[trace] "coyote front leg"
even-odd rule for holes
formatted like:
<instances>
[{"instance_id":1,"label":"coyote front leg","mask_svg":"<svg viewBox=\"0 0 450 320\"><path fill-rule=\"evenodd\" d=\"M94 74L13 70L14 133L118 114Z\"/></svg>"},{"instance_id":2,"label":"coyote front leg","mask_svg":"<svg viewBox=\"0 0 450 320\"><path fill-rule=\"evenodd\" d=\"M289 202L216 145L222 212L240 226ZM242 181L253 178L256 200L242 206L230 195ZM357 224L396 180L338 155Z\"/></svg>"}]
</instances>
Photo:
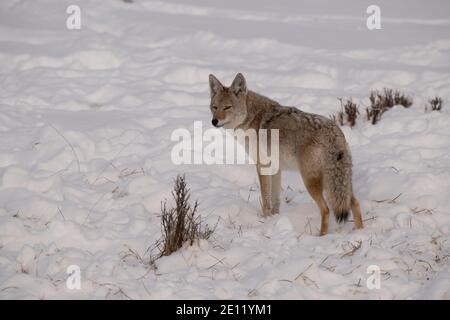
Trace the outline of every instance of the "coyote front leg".
<instances>
[{"instance_id":1,"label":"coyote front leg","mask_svg":"<svg viewBox=\"0 0 450 320\"><path fill-rule=\"evenodd\" d=\"M278 214L279 212L280 202L281 182L281 171L280 169L277 173L272 176L271 177L272 181L271 188L271 192L272 198L271 196L272 204L272 214Z\"/></svg>"},{"instance_id":2,"label":"coyote front leg","mask_svg":"<svg viewBox=\"0 0 450 320\"><path fill-rule=\"evenodd\" d=\"M270 175L262 175L261 173L261 169L260 165L257 165L257 172L259 180L261 195L261 205L263 216L266 217L272 214L272 205L271 198L272 176Z\"/></svg>"}]
</instances>

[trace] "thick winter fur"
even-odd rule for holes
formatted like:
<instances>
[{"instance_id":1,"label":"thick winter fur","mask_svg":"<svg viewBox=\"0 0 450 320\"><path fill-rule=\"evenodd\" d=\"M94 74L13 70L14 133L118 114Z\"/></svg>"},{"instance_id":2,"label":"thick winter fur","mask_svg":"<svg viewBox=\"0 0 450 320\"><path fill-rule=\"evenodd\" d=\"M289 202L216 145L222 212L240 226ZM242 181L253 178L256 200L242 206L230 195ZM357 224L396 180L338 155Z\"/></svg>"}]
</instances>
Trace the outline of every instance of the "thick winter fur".
<instances>
[{"instance_id":1,"label":"thick winter fur","mask_svg":"<svg viewBox=\"0 0 450 320\"><path fill-rule=\"evenodd\" d=\"M339 127L331 120L319 115L304 112L294 107L285 107L272 100L247 89L246 80L239 72L230 87L225 87L211 74L209 78L211 94L211 110L213 117L212 122L214 126L229 129L279 129L279 139L280 169L275 175L261 175L261 163L258 160L256 166L260 184L262 212L264 216L279 213L281 181L281 170L299 170L307 190L319 207L321 215L321 222L320 235L325 235L328 231L329 210L323 195L325 190L328 196L328 200L338 222L345 222L352 210L356 228L363 228L359 204L352 191L352 162L350 150L343 134Z\"/></svg>"}]
</instances>

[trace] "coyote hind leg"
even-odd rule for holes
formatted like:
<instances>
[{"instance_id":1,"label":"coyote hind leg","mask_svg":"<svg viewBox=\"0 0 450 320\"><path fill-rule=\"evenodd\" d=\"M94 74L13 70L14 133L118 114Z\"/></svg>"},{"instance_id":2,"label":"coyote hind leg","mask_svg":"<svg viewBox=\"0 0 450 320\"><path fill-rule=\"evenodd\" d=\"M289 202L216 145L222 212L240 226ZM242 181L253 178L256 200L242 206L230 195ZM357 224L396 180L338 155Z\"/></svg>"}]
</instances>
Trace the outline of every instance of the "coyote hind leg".
<instances>
[{"instance_id":1,"label":"coyote hind leg","mask_svg":"<svg viewBox=\"0 0 450 320\"><path fill-rule=\"evenodd\" d=\"M323 190L322 179L319 177L315 178L311 178L305 179L305 186L311 196L318 206L320 210L321 218L321 222L320 235L326 235L328 232L329 213L329 209L327 205L323 196Z\"/></svg>"},{"instance_id":2,"label":"coyote hind leg","mask_svg":"<svg viewBox=\"0 0 450 320\"><path fill-rule=\"evenodd\" d=\"M360 229L364 228L363 227L363 224L361 214L360 206L358 201L354 195L353 193L351 200L351 205L352 213L354 218L355 228Z\"/></svg>"}]
</instances>

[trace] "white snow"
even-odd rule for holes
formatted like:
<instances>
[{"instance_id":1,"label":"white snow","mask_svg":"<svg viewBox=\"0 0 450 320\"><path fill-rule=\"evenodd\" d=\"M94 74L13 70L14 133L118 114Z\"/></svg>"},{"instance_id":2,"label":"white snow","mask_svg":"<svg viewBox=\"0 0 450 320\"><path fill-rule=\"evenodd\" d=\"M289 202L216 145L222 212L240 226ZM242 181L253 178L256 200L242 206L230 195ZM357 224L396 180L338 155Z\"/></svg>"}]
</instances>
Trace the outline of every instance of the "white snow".
<instances>
[{"instance_id":1,"label":"white snow","mask_svg":"<svg viewBox=\"0 0 450 320\"><path fill-rule=\"evenodd\" d=\"M448 1L377 1L382 13L382 31L366 29L366 3L359 1L341 1L331 4L326 1L192 1L77 1L81 8L81 30L66 29L67 8L73 1L27 1L13 0L0 3L0 298L39 299L165 299L450 299L450 25ZM341 226L330 220L330 234L319 238L320 213L295 172L283 174L281 214L264 220L260 215L257 175L251 165L174 165L171 160L171 133L178 128L193 130L194 121L203 121L205 128L210 124L208 74L213 73L227 85L238 71L245 74L250 88L285 104L328 116L339 110L338 97L353 97L361 106L361 119L355 128L343 127L354 157L354 189L361 203L366 228L354 231L351 222ZM213 238L158 260L156 271L148 267L149 249L160 236L159 212L161 201L169 197L177 173L185 173L193 198L200 201L200 212L210 226L219 221ZM386 87L397 88L415 97L412 108L394 107L374 126L364 120L369 90ZM81 268L81 290L71 290L66 287L67 269L72 264ZM380 289L370 290L366 285L368 266L380 266ZM426 101L437 94L445 100L442 112L423 112Z\"/></svg>"}]
</instances>

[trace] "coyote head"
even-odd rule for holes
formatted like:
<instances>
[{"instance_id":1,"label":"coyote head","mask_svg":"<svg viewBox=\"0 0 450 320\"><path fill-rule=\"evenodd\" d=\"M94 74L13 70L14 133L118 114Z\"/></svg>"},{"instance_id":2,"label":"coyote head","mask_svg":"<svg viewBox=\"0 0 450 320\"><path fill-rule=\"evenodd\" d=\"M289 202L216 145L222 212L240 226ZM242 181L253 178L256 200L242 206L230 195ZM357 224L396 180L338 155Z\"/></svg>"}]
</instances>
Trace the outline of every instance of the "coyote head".
<instances>
[{"instance_id":1,"label":"coyote head","mask_svg":"<svg viewBox=\"0 0 450 320\"><path fill-rule=\"evenodd\" d=\"M230 87L223 86L217 78L211 74L209 77L209 81L211 97L210 109L212 113L212 124L216 127L222 127L226 129L234 129L245 121L247 114L247 107L246 103L247 93L247 88L244 76L240 73L238 73L235 78Z\"/></svg>"}]
</instances>

